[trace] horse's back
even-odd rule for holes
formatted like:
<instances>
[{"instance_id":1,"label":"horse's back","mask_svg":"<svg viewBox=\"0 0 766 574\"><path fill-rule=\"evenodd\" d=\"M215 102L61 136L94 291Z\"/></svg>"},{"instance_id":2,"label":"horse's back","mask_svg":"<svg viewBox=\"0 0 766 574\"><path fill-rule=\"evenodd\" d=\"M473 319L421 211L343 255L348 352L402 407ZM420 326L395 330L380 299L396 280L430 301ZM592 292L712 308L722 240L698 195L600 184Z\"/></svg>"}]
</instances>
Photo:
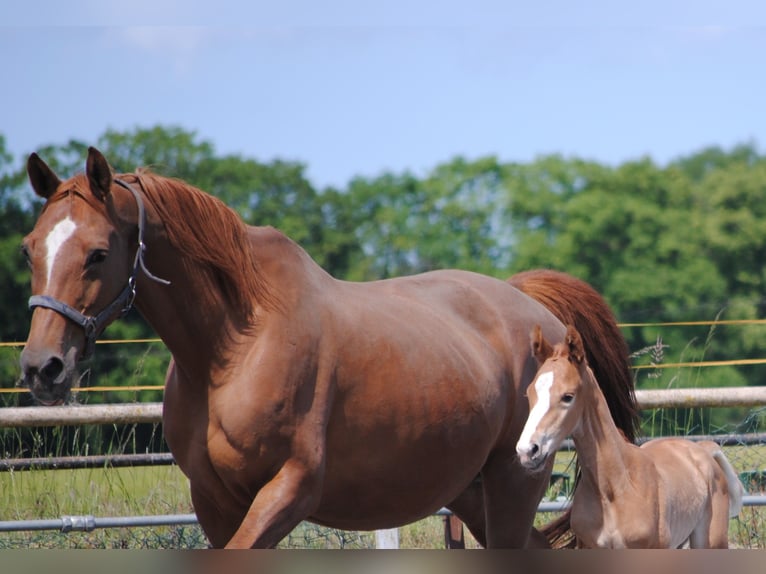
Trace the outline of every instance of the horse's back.
<instances>
[{"instance_id":1,"label":"horse's back","mask_svg":"<svg viewBox=\"0 0 766 574\"><path fill-rule=\"evenodd\" d=\"M716 471L717 465L712 456L712 450L708 445L695 442L679 437L666 437L647 441L640 446L641 450L649 455L660 473L668 483L677 483L679 489L696 484L687 482L699 476L705 480ZM716 446L715 443L709 443Z\"/></svg>"}]
</instances>

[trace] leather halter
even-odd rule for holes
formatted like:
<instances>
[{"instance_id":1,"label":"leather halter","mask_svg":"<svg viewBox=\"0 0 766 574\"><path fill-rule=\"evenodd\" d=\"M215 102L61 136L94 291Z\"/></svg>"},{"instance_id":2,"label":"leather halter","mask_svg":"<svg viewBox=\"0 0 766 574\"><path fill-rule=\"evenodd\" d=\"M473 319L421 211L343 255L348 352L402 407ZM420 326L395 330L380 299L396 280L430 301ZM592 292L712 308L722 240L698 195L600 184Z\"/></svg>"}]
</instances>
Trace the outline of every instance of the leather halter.
<instances>
[{"instance_id":1,"label":"leather halter","mask_svg":"<svg viewBox=\"0 0 766 574\"><path fill-rule=\"evenodd\" d=\"M169 285L170 281L159 278L148 271L144 262L144 253L146 249L144 242L145 212L143 202L139 193L128 184L121 180L115 179L115 183L130 191L138 205L138 245L134 259L132 270L126 285L113 302L108 305L97 314L90 316L85 315L69 305L63 302L46 295L32 295L28 302L29 308L41 307L50 309L57 312L83 328L86 341L85 348L79 360L86 360L94 353L96 339L112 320L124 316L132 307L136 294L136 282L139 269L149 278L161 284Z\"/></svg>"}]
</instances>

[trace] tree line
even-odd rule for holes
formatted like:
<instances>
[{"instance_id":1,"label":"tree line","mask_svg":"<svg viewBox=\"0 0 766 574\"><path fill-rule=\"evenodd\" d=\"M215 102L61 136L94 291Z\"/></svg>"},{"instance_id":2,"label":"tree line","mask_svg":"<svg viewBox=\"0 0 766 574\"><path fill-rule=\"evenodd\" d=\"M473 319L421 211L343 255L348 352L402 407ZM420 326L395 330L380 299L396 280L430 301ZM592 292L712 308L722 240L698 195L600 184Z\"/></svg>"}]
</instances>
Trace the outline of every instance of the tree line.
<instances>
[{"instance_id":1,"label":"tree line","mask_svg":"<svg viewBox=\"0 0 766 574\"><path fill-rule=\"evenodd\" d=\"M279 160L265 162L239 155L218 155L212 142L174 125L120 131L108 130L94 142L71 141L40 146L37 152L63 177L82 170L88 144L100 148L118 172L130 172L140 165L187 181L222 199L252 225L274 225L299 243L333 276L358 282L442 268L462 268L504 278L524 269L555 268L583 278L604 295L622 323L658 323L763 318L766 305L763 292L766 251L766 158L752 142L730 148L708 147L661 166L648 157L614 165L550 154L527 163L506 162L492 156L475 159L451 158L424 175L389 172L372 177L355 176L343 189L314 187L307 177L304 163ZM42 203L32 195L24 170L25 158L12 158L0 133L0 273L5 295L0 300L2 341L24 341L29 326L29 275L18 248L23 236L31 230ZM658 327L649 325L624 329L637 364L763 358L764 325ZM161 384L168 358L162 346L101 345L88 371L98 384ZM761 384L766 370L763 366L648 370L638 372L637 387ZM108 328L105 337L118 339L155 336L136 313ZM18 349L3 349L4 386L12 386L18 374Z\"/></svg>"}]
</instances>

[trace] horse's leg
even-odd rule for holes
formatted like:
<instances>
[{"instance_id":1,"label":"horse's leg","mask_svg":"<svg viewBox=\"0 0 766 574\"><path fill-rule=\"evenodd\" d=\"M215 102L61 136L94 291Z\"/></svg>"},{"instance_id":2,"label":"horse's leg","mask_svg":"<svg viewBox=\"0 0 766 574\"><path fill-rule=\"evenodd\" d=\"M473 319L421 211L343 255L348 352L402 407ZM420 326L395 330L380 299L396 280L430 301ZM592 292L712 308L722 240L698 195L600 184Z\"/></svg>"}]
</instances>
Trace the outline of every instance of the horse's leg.
<instances>
[{"instance_id":1,"label":"horse's leg","mask_svg":"<svg viewBox=\"0 0 766 574\"><path fill-rule=\"evenodd\" d=\"M475 479L464 492L459 495L455 500L445 507L451 511L463 522L470 532L481 546L486 547L486 538L483 491L481 483L479 479Z\"/></svg>"},{"instance_id":2,"label":"horse's leg","mask_svg":"<svg viewBox=\"0 0 766 574\"><path fill-rule=\"evenodd\" d=\"M213 548L223 548L233 535L236 530L237 521L231 516L226 517L222 515L221 510L214 502L201 493L200 489L195 487L193 482L190 487L192 503L200 525Z\"/></svg>"},{"instance_id":3,"label":"horse's leg","mask_svg":"<svg viewBox=\"0 0 766 574\"><path fill-rule=\"evenodd\" d=\"M541 531L534 527L531 530L529 539L527 544L527 548L534 549L551 549L552 547L550 542L546 536Z\"/></svg>"},{"instance_id":4,"label":"horse's leg","mask_svg":"<svg viewBox=\"0 0 766 574\"><path fill-rule=\"evenodd\" d=\"M476 540L482 547L486 547L486 520L484 508L484 497L482 482L478 479L473 481L465 491L456 499L445 507L450 510L462 521ZM550 544L544 534L535 528L533 528L530 535L528 546L532 548L550 548Z\"/></svg>"},{"instance_id":5,"label":"horse's leg","mask_svg":"<svg viewBox=\"0 0 766 574\"><path fill-rule=\"evenodd\" d=\"M547 546L547 542L539 532L533 533L533 524L539 502L544 494L549 481L553 460L551 460L542 471L531 474L519 465L514 451L507 450L494 452L482 470L482 481L485 505L487 548L517 548Z\"/></svg>"},{"instance_id":6,"label":"horse's leg","mask_svg":"<svg viewBox=\"0 0 766 574\"><path fill-rule=\"evenodd\" d=\"M294 458L287 461L272 480L265 484L256 495L241 524L235 533L225 546L227 548L270 548L275 546L315 509L319 502L321 481L316 467L310 467Z\"/></svg>"}]
</instances>

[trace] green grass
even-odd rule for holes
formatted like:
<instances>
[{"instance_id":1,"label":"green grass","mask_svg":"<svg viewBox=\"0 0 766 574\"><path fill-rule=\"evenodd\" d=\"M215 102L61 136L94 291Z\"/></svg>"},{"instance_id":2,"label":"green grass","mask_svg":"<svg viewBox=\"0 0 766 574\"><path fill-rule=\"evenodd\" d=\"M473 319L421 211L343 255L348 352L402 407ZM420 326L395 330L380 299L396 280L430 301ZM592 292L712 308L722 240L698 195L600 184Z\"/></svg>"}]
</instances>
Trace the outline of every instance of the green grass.
<instances>
[{"instance_id":1,"label":"green grass","mask_svg":"<svg viewBox=\"0 0 766 574\"><path fill-rule=\"evenodd\" d=\"M192 511L187 480L175 465L112 469L21 471L0 473L0 520L47 519L70 515L93 515L98 517L165 514L184 514ZM199 526L167 526L169 527L99 529L86 533L81 532L61 533L55 531L0 533L0 548L206 548L207 542ZM374 534L369 532L348 532L302 523L280 544L280 548L374 548ZM744 508L739 518L732 520L730 530L732 547L766 548L766 512L761 508ZM434 516L399 529L400 548L444 548L443 518ZM754 467L758 469L766 454L766 447L730 447L726 452L738 470ZM554 470L571 473L571 453L559 453ZM478 544L466 530L465 536L467 548L477 548ZM535 524L540 525L553 518L551 514L539 514ZM557 488L549 491L545 498L551 500L562 494Z\"/></svg>"},{"instance_id":2,"label":"green grass","mask_svg":"<svg viewBox=\"0 0 766 574\"><path fill-rule=\"evenodd\" d=\"M0 520L26 520L59 518L65 515L93 515L97 517L165 514L183 514L193 512L187 480L175 465L110 469L20 471L0 473ZM204 548L208 545L199 526L178 526L176 527L99 529L87 533L79 532L61 533L57 531L0 533L0 548ZM373 532L350 532L320 527L309 523L302 523L280 544L280 548L373 548L375 543ZM434 516L400 529L400 544L402 548L442 548L444 544L443 518ZM467 532L466 541L468 547L479 547Z\"/></svg>"},{"instance_id":3,"label":"green grass","mask_svg":"<svg viewBox=\"0 0 766 574\"><path fill-rule=\"evenodd\" d=\"M190 501L188 483L176 466L158 466L154 467L108 469L20 471L0 473L0 520L26 520L60 518L65 515L92 515L100 517L167 514L181 514L193 512ZM0 548L46 547L51 548L152 548L207 547L200 527L178 526L180 527L97 529L89 533L73 532L67 534L54 531L0 533Z\"/></svg>"},{"instance_id":4,"label":"green grass","mask_svg":"<svg viewBox=\"0 0 766 574\"><path fill-rule=\"evenodd\" d=\"M96 508L98 514L104 516L124 514L160 514L192 511L188 493L188 483L176 466L157 466L149 467L71 470L43 470L7 472L0 474L0 506L3 510L3 520L16 519L31 519L72 514L92 514Z\"/></svg>"}]
</instances>

